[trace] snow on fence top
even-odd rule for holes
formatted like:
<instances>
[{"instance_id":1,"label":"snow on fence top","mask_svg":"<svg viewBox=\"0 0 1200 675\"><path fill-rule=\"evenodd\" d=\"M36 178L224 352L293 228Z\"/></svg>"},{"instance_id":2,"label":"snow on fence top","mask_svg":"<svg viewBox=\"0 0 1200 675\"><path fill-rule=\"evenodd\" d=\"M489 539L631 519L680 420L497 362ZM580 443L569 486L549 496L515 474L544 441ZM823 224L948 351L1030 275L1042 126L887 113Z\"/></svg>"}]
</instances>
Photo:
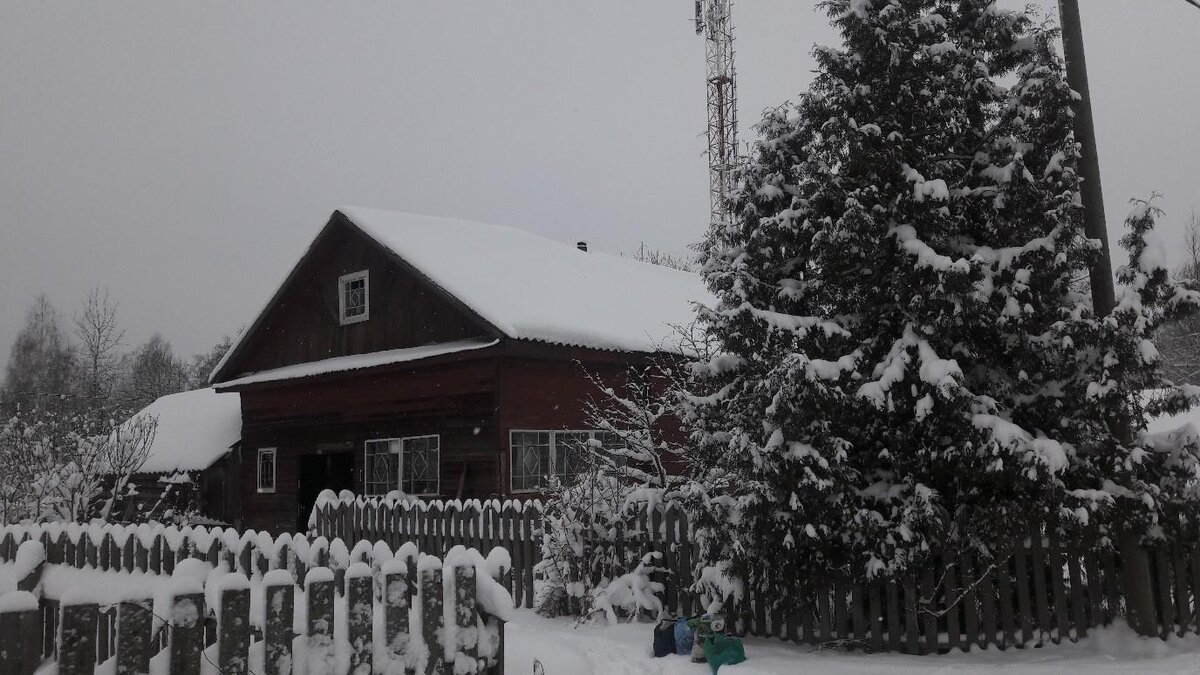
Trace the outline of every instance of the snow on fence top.
<instances>
[{"instance_id":1,"label":"snow on fence top","mask_svg":"<svg viewBox=\"0 0 1200 675\"><path fill-rule=\"evenodd\" d=\"M134 417L154 417L157 421L156 433L146 461L138 472L145 473L204 470L229 451L230 447L240 440L241 432L240 396L235 393L219 393L209 388L161 396Z\"/></svg>"}]
</instances>

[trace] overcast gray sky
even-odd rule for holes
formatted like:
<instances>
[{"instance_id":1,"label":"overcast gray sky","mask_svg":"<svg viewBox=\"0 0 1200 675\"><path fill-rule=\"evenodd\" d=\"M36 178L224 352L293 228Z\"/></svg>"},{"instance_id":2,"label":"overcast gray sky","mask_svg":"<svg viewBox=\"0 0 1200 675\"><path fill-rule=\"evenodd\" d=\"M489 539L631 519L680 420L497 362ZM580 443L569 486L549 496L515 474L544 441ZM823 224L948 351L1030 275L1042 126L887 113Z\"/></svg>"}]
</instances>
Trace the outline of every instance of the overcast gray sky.
<instances>
[{"instance_id":1,"label":"overcast gray sky","mask_svg":"<svg viewBox=\"0 0 1200 675\"><path fill-rule=\"evenodd\" d=\"M54 1L0 0L0 362L4 362L30 301L41 290L68 315L93 285L107 285L119 303L131 345L160 330L186 357L249 322L334 207L351 204L463 217L516 226L568 241L585 238L601 251L630 252L640 243L677 252L701 236L707 216L703 44L691 28L692 0L594 0L271 2L164 0ZM1180 0L1082 0L1110 227L1115 241L1128 197L1161 191L1169 236L1178 237L1188 210L1200 206L1200 14ZM794 96L810 81L812 45L833 43L833 33L809 0L742 0L735 8L740 105L745 137L762 109Z\"/></svg>"}]
</instances>

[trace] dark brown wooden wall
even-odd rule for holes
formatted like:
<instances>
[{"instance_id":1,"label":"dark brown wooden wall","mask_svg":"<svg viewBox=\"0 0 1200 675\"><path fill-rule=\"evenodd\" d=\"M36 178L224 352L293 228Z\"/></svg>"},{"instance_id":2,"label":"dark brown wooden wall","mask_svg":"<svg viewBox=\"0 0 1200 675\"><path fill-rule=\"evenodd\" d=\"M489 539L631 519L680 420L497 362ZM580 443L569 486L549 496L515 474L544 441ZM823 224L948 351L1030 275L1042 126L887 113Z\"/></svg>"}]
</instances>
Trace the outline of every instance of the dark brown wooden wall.
<instances>
[{"instance_id":1,"label":"dark brown wooden wall","mask_svg":"<svg viewBox=\"0 0 1200 675\"><path fill-rule=\"evenodd\" d=\"M241 483L245 507L244 527L274 531L292 530L295 523L300 456L319 453L324 445L341 444L354 453L355 492L363 489L363 443L370 439L440 434L442 498L497 496L500 482L495 439L495 358L482 353L465 359L434 362L418 368L394 369L390 372L343 377L242 392L243 422L243 444L247 447L245 468ZM271 494L257 494L254 460L259 447L277 447L277 490Z\"/></svg>"},{"instance_id":2,"label":"dark brown wooden wall","mask_svg":"<svg viewBox=\"0 0 1200 675\"><path fill-rule=\"evenodd\" d=\"M298 270L277 303L273 305L223 375L226 380L241 374L334 357L453 341L484 335L485 331L469 316L454 306L422 279L402 268L392 257L364 235L348 226L334 223L316 245L312 255ZM369 320L344 326L339 323L338 277L369 268Z\"/></svg>"}]
</instances>

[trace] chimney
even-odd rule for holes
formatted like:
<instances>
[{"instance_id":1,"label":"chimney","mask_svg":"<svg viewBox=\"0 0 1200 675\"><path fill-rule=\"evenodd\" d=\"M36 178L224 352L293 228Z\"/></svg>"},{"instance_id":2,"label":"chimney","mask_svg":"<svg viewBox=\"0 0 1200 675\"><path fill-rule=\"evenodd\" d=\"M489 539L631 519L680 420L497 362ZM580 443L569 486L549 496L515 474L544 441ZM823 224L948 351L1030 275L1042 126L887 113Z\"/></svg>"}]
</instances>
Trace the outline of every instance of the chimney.
<instances>
[{"instance_id":1,"label":"chimney","mask_svg":"<svg viewBox=\"0 0 1200 675\"><path fill-rule=\"evenodd\" d=\"M577 249L584 252L588 252L588 245L586 241L578 241L576 244Z\"/></svg>"}]
</instances>

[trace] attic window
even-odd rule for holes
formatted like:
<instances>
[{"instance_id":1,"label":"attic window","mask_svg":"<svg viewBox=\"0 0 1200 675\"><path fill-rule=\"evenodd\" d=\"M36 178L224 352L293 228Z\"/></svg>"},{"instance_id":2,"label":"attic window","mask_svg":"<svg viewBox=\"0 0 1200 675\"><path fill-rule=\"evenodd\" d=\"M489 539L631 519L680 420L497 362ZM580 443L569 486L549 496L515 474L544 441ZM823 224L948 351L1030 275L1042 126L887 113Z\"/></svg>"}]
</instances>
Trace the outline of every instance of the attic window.
<instances>
[{"instance_id":1,"label":"attic window","mask_svg":"<svg viewBox=\"0 0 1200 675\"><path fill-rule=\"evenodd\" d=\"M369 318L369 274L367 269L339 277L339 301L340 321L342 325L365 321Z\"/></svg>"}]
</instances>

